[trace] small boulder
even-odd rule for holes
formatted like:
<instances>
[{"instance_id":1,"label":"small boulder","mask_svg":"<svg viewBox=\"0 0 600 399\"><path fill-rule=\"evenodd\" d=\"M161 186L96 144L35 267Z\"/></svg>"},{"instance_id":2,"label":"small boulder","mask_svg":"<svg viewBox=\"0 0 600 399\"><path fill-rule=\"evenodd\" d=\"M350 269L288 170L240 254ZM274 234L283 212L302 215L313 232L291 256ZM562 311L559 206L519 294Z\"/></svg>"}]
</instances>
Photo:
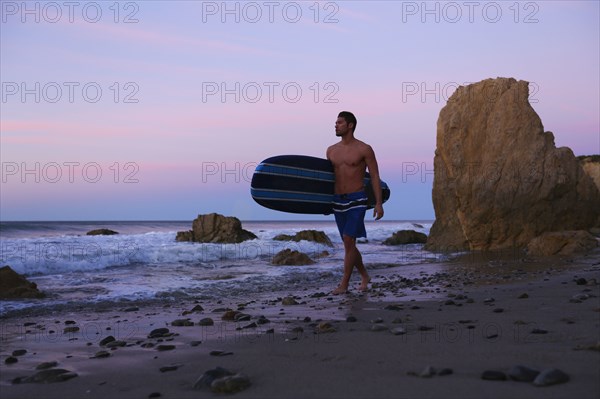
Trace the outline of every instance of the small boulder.
<instances>
[{"instance_id":1,"label":"small boulder","mask_svg":"<svg viewBox=\"0 0 600 399\"><path fill-rule=\"evenodd\" d=\"M307 255L298 251L289 249L284 249L275 255L272 260L272 264L277 265L308 265L316 263Z\"/></svg>"},{"instance_id":2,"label":"small boulder","mask_svg":"<svg viewBox=\"0 0 600 399\"><path fill-rule=\"evenodd\" d=\"M242 229L241 221L235 217L228 217L215 213L200 215L192 222L192 231L178 232L176 238L177 241L190 241L204 243L240 243L247 240L256 239L256 235L249 231Z\"/></svg>"},{"instance_id":3,"label":"small boulder","mask_svg":"<svg viewBox=\"0 0 600 399\"><path fill-rule=\"evenodd\" d=\"M383 242L384 245L397 245L417 243L426 243L427 239L427 235L413 230L401 230L396 232L390 237Z\"/></svg>"},{"instance_id":4,"label":"small boulder","mask_svg":"<svg viewBox=\"0 0 600 399\"><path fill-rule=\"evenodd\" d=\"M85 234L88 235L92 236L99 235L113 235L120 234L117 232L109 229L101 228L102 229L97 229L89 231Z\"/></svg>"},{"instance_id":5,"label":"small boulder","mask_svg":"<svg viewBox=\"0 0 600 399\"><path fill-rule=\"evenodd\" d=\"M32 298L41 298L45 297L45 294L39 291L36 284L28 281L28 280L16 272L9 266L0 267L0 298L5 299Z\"/></svg>"},{"instance_id":6,"label":"small boulder","mask_svg":"<svg viewBox=\"0 0 600 399\"><path fill-rule=\"evenodd\" d=\"M324 244L333 248L333 244L327 235L323 231L313 230L303 230L298 232L293 236L285 234L280 234L273 238L273 240L282 241L293 241L298 242L303 240L315 242Z\"/></svg>"},{"instance_id":7,"label":"small boulder","mask_svg":"<svg viewBox=\"0 0 600 399\"><path fill-rule=\"evenodd\" d=\"M298 305L298 303L295 299L294 297L289 296L283 298L281 303L285 306L289 306Z\"/></svg>"}]
</instances>

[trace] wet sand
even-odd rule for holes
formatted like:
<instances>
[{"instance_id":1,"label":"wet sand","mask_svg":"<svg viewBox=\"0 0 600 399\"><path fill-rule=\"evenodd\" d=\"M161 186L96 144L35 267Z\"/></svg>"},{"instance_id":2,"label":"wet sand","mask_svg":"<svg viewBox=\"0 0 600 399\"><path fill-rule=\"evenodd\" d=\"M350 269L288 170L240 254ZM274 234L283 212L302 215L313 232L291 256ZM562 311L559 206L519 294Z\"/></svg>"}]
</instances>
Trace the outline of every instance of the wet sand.
<instances>
[{"instance_id":1,"label":"wet sand","mask_svg":"<svg viewBox=\"0 0 600 399\"><path fill-rule=\"evenodd\" d=\"M600 394L600 250L587 256L570 259L527 260L517 256L492 258L468 255L446 264L372 269L372 287L367 294L358 293L359 276L353 276L350 294L334 296L318 283L299 291L266 293L256 298L224 298L218 302L198 301L164 305L116 306L112 309L64 310L58 313L15 316L1 319L0 394L1 398L194 398L223 396L204 386L193 386L206 371L219 367L245 375L250 385L242 383L236 398L551 398L597 398ZM568 376L568 381L539 387L530 382L482 379L483 372L496 370L499 379L520 364L541 371L558 368ZM63 369L73 373L59 383L28 382L42 362L57 362L50 370ZM149 338L149 333L161 327L169 330L160 337ZM119 342L102 346L100 341L111 335ZM214 325L199 325L200 320L212 318Z\"/></svg>"}]
</instances>

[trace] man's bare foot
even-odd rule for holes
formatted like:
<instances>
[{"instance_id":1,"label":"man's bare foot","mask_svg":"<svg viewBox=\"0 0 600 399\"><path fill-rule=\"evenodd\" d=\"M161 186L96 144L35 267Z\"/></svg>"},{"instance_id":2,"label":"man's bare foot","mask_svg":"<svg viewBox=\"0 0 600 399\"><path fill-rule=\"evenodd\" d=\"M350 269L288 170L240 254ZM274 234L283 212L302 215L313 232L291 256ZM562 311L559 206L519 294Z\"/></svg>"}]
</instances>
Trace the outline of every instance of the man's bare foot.
<instances>
[{"instance_id":1,"label":"man's bare foot","mask_svg":"<svg viewBox=\"0 0 600 399\"><path fill-rule=\"evenodd\" d=\"M364 292L368 291L368 285L372 279L369 277L365 278L362 278L362 280L361 284L359 288L359 291Z\"/></svg>"},{"instance_id":2,"label":"man's bare foot","mask_svg":"<svg viewBox=\"0 0 600 399\"><path fill-rule=\"evenodd\" d=\"M348 293L348 289L347 287L339 286L334 290L333 289L332 294L335 295L344 294Z\"/></svg>"}]
</instances>

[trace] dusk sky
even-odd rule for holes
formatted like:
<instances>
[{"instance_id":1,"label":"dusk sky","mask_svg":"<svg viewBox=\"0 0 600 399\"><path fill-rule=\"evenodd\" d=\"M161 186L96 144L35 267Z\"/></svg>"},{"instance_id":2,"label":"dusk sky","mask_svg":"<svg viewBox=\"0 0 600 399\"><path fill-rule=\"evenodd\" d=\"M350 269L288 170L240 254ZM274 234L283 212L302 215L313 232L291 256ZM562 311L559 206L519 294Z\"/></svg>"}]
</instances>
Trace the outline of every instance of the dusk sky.
<instances>
[{"instance_id":1,"label":"dusk sky","mask_svg":"<svg viewBox=\"0 0 600 399\"><path fill-rule=\"evenodd\" d=\"M250 196L250 179L257 163L273 155L298 154L325 157L326 148L337 141L333 126L340 110L354 111L358 120L356 137L372 145L378 159L381 177L391 187L391 198L384 206L387 220L433 220L434 214L431 198L437 117L456 87L489 78L509 77L530 82L530 102L548 131L554 132L556 145L570 147L576 155L600 154L600 60L599 1L420 2L394 1L201 2L197 1L78 2L2 1L0 31L2 180L0 198L0 220L191 220L199 214L215 212L248 220L327 220L333 216L293 215L261 208Z\"/></svg>"}]
</instances>

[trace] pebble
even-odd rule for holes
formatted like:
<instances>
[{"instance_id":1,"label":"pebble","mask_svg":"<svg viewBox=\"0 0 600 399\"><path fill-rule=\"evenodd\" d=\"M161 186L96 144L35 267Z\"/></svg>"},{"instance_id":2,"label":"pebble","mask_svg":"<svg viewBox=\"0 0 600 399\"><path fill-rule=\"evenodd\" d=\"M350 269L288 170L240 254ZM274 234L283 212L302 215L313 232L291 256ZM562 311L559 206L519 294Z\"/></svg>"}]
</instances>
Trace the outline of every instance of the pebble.
<instances>
[{"instance_id":1,"label":"pebble","mask_svg":"<svg viewBox=\"0 0 600 399\"><path fill-rule=\"evenodd\" d=\"M256 323L260 325L266 324L270 323L270 320L266 318L267 317L261 315L258 319Z\"/></svg>"},{"instance_id":2,"label":"pebble","mask_svg":"<svg viewBox=\"0 0 600 399\"><path fill-rule=\"evenodd\" d=\"M210 326L214 325L214 322L212 318L204 318L199 321L198 325L203 326Z\"/></svg>"},{"instance_id":3,"label":"pebble","mask_svg":"<svg viewBox=\"0 0 600 399\"><path fill-rule=\"evenodd\" d=\"M175 345L163 344L156 346L156 350L160 351L164 351L173 350L176 348Z\"/></svg>"},{"instance_id":4,"label":"pebble","mask_svg":"<svg viewBox=\"0 0 600 399\"><path fill-rule=\"evenodd\" d=\"M496 308L492 311L495 313L500 313L504 312L504 309L502 308Z\"/></svg>"},{"instance_id":5,"label":"pebble","mask_svg":"<svg viewBox=\"0 0 600 399\"><path fill-rule=\"evenodd\" d=\"M13 380L13 383L52 383L65 381L78 376L78 374L66 369L49 369L40 371L33 375L29 377L22 378L22 377Z\"/></svg>"},{"instance_id":6,"label":"pebble","mask_svg":"<svg viewBox=\"0 0 600 399\"><path fill-rule=\"evenodd\" d=\"M525 299L529 298L529 295L526 293L524 293L520 295L519 294L518 299Z\"/></svg>"},{"instance_id":7,"label":"pebble","mask_svg":"<svg viewBox=\"0 0 600 399\"><path fill-rule=\"evenodd\" d=\"M379 317L370 321L372 322L370 323L382 323L384 322L383 318Z\"/></svg>"},{"instance_id":8,"label":"pebble","mask_svg":"<svg viewBox=\"0 0 600 399\"><path fill-rule=\"evenodd\" d=\"M298 305L298 302L292 297L286 297L282 299L282 305L287 306L294 305Z\"/></svg>"},{"instance_id":9,"label":"pebble","mask_svg":"<svg viewBox=\"0 0 600 399\"><path fill-rule=\"evenodd\" d=\"M388 327L386 325L382 324L373 324L371 327L371 331L379 332L382 331L387 331L388 329Z\"/></svg>"},{"instance_id":10,"label":"pebble","mask_svg":"<svg viewBox=\"0 0 600 399\"><path fill-rule=\"evenodd\" d=\"M25 349L20 349L18 350L14 350L11 355L16 357L25 355L27 352L27 350Z\"/></svg>"},{"instance_id":11,"label":"pebble","mask_svg":"<svg viewBox=\"0 0 600 399\"><path fill-rule=\"evenodd\" d=\"M234 373L228 370L221 367L217 367L214 369L208 370L194 383L193 388L196 389L201 389L205 387L210 387L214 380L228 376L234 375Z\"/></svg>"},{"instance_id":12,"label":"pebble","mask_svg":"<svg viewBox=\"0 0 600 399\"><path fill-rule=\"evenodd\" d=\"M182 365L170 365L168 366L164 366L159 368L159 371L162 372L175 371Z\"/></svg>"},{"instance_id":13,"label":"pebble","mask_svg":"<svg viewBox=\"0 0 600 399\"><path fill-rule=\"evenodd\" d=\"M242 313L241 312L233 310L227 310L222 316L221 318L222 320L231 321L235 320L235 318L238 314Z\"/></svg>"},{"instance_id":14,"label":"pebble","mask_svg":"<svg viewBox=\"0 0 600 399\"><path fill-rule=\"evenodd\" d=\"M535 328L531 330L531 334L547 334L548 332L547 330L536 328Z\"/></svg>"},{"instance_id":15,"label":"pebble","mask_svg":"<svg viewBox=\"0 0 600 399\"><path fill-rule=\"evenodd\" d=\"M336 330L331 323L327 322L320 322L317 328L317 332L320 333L332 333L336 332Z\"/></svg>"},{"instance_id":16,"label":"pebble","mask_svg":"<svg viewBox=\"0 0 600 399\"><path fill-rule=\"evenodd\" d=\"M406 329L403 327L397 327L389 330L394 335L401 335L406 334Z\"/></svg>"},{"instance_id":17,"label":"pebble","mask_svg":"<svg viewBox=\"0 0 600 399\"><path fill-rule=\"evenodd\" d=\"M233 355L233 352L229 352L221 350L214 350L209 353L210 356L222 356Z\"/></svg>"},{"instance_id":18,"label":"pebble","mask_svg":"<svg viewBox=\"0 0 600 399\"><path fill-rule=\"evenodd\" d=\"M547 369L538 374L536 378L534 379L533 384L536 386L548 386L568 382L569 380L569 376L561 370L553 368L554 369Z\"/></svg>"},{"instance_id":19,"label":"pebble","mask_svg":"<svg viewBox=\"0 0 600 399\"><path fill-rule=\"evenodd\" d=\"M353 323L353 322L357 322L357 318L354 316L349 316L346 318L346 322Z\"/></svg>"},{"instance_id":20,"label":"pebble","mask_svg":"<svg viewBox=\"0 0 600 399\"><path fill-rule=\"evenodd\" d=\"M539 375L540 371L531 368L526 366L518 365L512 368L508 373L508 376L513 380L523 382L531 382Z\"/></svg>"},{"instance_id":21,"label":"pebble","mask_svg":"<svg viewBox=\"0 0 600 399\"><path fill-rule=\"evenodd\" d=\"M110 352L106 351L99 351L93 356L89 358L91 359L98 358L96 359L102 358L106 358L111 356Z\"/></svg>"},{"instance_id":22,"label":"pebble","mask_svg":"<svg viewBox=\"0 0 600 399\"><path fill-rule=\"evenodd\" d=\"M579 278L576 280L576 284L579 285L585 285L587 284L587 280L584 278Z\"/></svg>"},{"instance_id":23,"label":"pebble","mask_svg":"<svg viewBox=\"0 0 600 399\"><path fill-rule=\"evenodd\" d=\"M102 339L99 343L100 346L106 346L107 344L116 340L114 336L110 335Z\"/></svg>"},{"instance_id":24,"label":"pebble","mask_svg":"<svg viewBox=\"0 0 600 399\"><path fill-rule=\"evenodd\" d=\"M194 340L196 341L191 341L190 344L190 346L194 347L199 346L202 342L203 341Z\"/></svg>"},{"instance_id":25,"label":"pebble","mask_svg":"<svg viewBox=\"0 0 600 399\"><path fill-rule=\"evenodd\" d=\"M247 321L248 321L251 319L251 315L242 313L240 313L234 317L234 320L238 322Z\"/></svg>"},{"instance_id":26,"label":"pebble","mask_svg":"<svg viewBox=\"0 0 600 399\"><path fill-rule=\"evenodd\" d=\"M242 327L240 328L244 329L247 329L259 327L258 326L256 322L253 322L249 324Z\"/></svg>"},{"instance_id":27,"label":"pebble","mask_svg":"<svg viewBox=\"0 0 600 399\"><path fill-rule=\"evenodd\" d=\"M212 392L219 393L233 393L241 391L247 389L251 384L249 379L246 375L239 373L241 374L237 374L216 379L212 382L210 387Z\"/></svg>"},{"instance_id":28,"label":"pebble","mask_svg":"<svg viewBox=\"0 0 600 399\"><path fill-rule=\"evenodd\" d=\"M57 361L53 361L49 362L44 362L37 365L36 368L38 370L43 370L55 367L59 364L58 363Z\"/></svg>"},{"instance_id":29,"label":"pebble","mask_svg":"<svg viewBox=\"0 0 600 399\"><path fill-rule=\"evenodd\" d=\"M424 370L419 373L418 373L411 371L407 372L408 375L415 376L423 378L430 378L436 375L441 376L443 376L453 374L453 370L450 368L443 368L439 370L433 367L428 365L429 366L426 366Z\"/></svg>"},{"instance_id":30,"label":"pebble","mask_svg":"<svg viewBox=\"0 0 600 399\"><path fill-rule=\"evenodd\" d=\"M503 381L507 379L507 377L505 373L500 371L491 370L487 370L482 373L481 378L481 379L486 380Z\"/></svg>"},{"instance_id":31,"label":"pebble","mask_svg":"<svg viewBox=\"0 0 600 399\"><path fill-rule=\"evenodd\" d=\"M125 341L120 340L116 340L111 342L110 342L107 344L106 345L107 348L112 348L123 347L127 345L127 342Z\"/></svg>"},{"instance_id":32,"label":"pebble","mask_svg":"<svg viewBox=\"0 0 600 399\"><path fill-rule=\"evenodd\" d=\"M5 364L10 365L8 364L13 364L18 362L18 359L16 357L10 356L5 359Z\"/></svg>"},{"instance_id":33,"label":"pebble","mask_svg":"<svg viewBox=\"0 0 600 399\"><path fill-rule=\"evenodd\" d=\"M167 328L160 328L152 330L148 336L148 338L159 338L171 336L170 330Z\"/></svg>"},{"instance_id":34,"label":"pebble","mask_svg":"<svg viewBox=\"0 0 600 399\"><path fill-rule=\"evenodd\" d=\"M68 333L74 333L79 331L81 329L77 326L73 326L69 327L65 327L63 331L63 333L67 334Z\"/></svg>"},{"instance_id":35,"label":"pebble","mask_svg":"<svg viewBox=\"0 0 600 399\"><path fill-rule=\"evenodd\" d=\"M591 297L587 294L575 294L569 301L572 303L580 303L590 298Z\"/></svg>"},{"instance_id":36,"label":"pebble","mask_svg":"<svg viewBox=\"0 0 600 399\"><path fill-rule=\"evenodd\" d=\"M153 392L149 394L148 398L157 398L162 396L161 393L157 392Z\"/></svg>"},{"instance_id":37,"label":"pebble","mask_svg":"<svg viewBox=\"0 0 600 399\"><path fill-rule=\"evenodd\" d=\"M403 306L401 305L389 305L384 308L386 310L398 311L403 310Z\"/></svg>"},{"instance_id":38,"label":"pebble","mask_svg":"<svg viewBox=\"0 0 600 399\"><path fill-rule=\"evenodd\" d=\"M181 327L181 326L185 327L190 326L194 326L194 322L193 322L188 318L186 319L178 319L171 322L171 326L177 327Z\"/></svg>"},{"instance_id":39,"label":"pebble","mask_svg":"<svg viewBox=\"0 0 600 399\"><path fill-rule=\"evenodd\" d=\"M205 310L204 309L201 305L195 305L191 310L182 312L182 315L186 316L185 315L197 312L201 312Z\"/></svg>"},{"instance_id":40,"label":"pebble","mask_svg":"<svg viewBox=\"0 0 600 399\"><path fill-rule=\"evenodd\" d=\"M426 366L424 370L419 374L419 377L425 378L429 378L435 375L436 374L436 370L432 367L430 366Z\"/></svg>"}]
</instances>

